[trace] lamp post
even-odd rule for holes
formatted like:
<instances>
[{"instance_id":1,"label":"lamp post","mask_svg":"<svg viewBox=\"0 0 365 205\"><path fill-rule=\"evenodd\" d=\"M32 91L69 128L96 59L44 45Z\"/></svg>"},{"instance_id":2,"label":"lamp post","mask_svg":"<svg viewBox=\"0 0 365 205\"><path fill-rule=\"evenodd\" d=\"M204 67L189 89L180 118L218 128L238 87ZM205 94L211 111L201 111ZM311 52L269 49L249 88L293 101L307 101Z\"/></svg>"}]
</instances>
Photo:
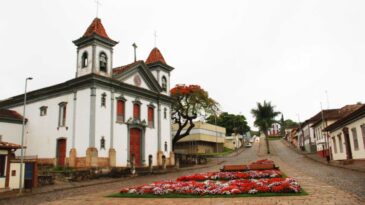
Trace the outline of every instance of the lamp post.
<instances>
[{"instance_id":1,"label":"lamp post","mask_svg":"<svg viewBox=\"0 0 365 205\"><path fill-rule=\"evenodd\" d=\"M24 101L23 106L23 117L22 128L21 145L21 158L20 167L19 184L19 194L23 193L22 192L23 187L22 185L23 177L22 173L23 171L24 153L24 142L25 128L25 124L26 104L27 96L26 98L27 90L27 84L28 80L32 80L34 78L30 77L27 77L25 81Z\"/></svg>"}]
</instances>

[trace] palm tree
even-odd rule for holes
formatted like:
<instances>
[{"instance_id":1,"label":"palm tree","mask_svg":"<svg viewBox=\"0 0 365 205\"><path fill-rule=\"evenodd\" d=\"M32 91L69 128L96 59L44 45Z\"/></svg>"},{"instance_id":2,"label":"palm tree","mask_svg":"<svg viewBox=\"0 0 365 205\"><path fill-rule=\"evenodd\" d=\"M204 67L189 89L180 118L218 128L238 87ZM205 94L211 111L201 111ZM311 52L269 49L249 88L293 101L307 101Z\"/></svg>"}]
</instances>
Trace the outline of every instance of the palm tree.
<instances>
[{"instance_id":1,"label":"palm tree","mask_svg":"<svg viewBox=\"0 0 365 205\"><path fill-rule=\"evenodd\" d=\"M280 113L281 112L276 112L274 109L275 106L271 106L271 102L268 102L264 101L263 104L259 103L257 103L257 107L256 109L252 109L251 112L255 118L254 124L264 133L266 142L267 149L267 153L270 154L270 149L268 139L268 131L271 127L274 122L276 122L275 119Z\"/></svg>"}]
</instances>

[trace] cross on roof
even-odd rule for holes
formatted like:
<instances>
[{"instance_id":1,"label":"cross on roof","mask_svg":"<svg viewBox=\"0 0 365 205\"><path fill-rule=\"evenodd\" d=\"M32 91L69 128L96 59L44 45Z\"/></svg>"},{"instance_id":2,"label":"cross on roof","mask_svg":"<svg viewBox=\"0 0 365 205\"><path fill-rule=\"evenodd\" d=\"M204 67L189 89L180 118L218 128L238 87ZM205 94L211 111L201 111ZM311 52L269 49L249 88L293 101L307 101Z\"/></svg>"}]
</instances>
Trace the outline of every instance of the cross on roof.
<instances>
[{"instance_id":1,"label":"cross on roof","mask_svg":"<svg viewBox=\"0 0 365 205\"><path fill-rule=\"evenodd\" d=\"M96 6L96 17L98 17L99 7L99 6L103 5L98 1L100 0L95 0Z\"/></svg>"},{"instance_id":2,"label":"cross on roof","mask_svg":"<svg viewBox=\"0 0 365 205\"><path fill-rule=\"evenodd\" d=\"M157 47L157 31L154 31L154 47Z\"/></svg>"}]
</instances>

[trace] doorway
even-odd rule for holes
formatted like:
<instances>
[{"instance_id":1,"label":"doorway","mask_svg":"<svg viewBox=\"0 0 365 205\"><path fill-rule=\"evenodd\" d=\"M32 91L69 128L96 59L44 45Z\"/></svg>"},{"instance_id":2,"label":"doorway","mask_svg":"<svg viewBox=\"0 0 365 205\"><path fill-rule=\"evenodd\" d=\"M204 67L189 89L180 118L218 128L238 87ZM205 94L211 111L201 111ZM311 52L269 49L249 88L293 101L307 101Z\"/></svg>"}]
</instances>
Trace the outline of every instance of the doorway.
<instances>
[{"instance_id":1,"label":"doorway","mask_svg":"<svg viewBox=\"0 0 365 205\"><path fill-rule=\"evenodd\" d=\"M141 164L141 130L137 128L131 128L130 131L130 159L132 160L133 157L131 156L134 156L136 166L140 166Z\"/></svg>"},{"instance_id":2,"label":"doorway","mask_svg":"<svg viewBox=\"0 0 365 205\"><path fill-rule=\"evenodd\" d=\"M349 130L346 126L345 128L343 128L344 137L345 139L346 155L348 160L351 159L352 159L352 153L349 134Z\"/></svg>"},{"instance_id":3,"label":"doorway","mask_svg":"<svg viewBox=\"0 0 365 205\"><path fill-rule=\"evenodd\" d=\"M66 139L64 138L59 138L61 139L57 139L57 150L56 154L57 162L57 166L63 166L61 167L65 166L66 152Z\"/></svg>"}]
</instances>

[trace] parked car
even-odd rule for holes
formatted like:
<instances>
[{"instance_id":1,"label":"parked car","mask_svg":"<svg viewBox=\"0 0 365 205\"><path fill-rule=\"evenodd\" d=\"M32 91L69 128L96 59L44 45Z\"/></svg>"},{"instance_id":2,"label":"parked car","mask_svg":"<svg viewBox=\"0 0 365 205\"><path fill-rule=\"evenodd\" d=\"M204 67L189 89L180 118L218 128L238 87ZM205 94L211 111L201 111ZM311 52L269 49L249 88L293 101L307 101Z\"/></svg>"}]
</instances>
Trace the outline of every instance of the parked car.
<instances>
[{"instance_id":1,"label":"parked car","mask_svg":"<svg viewBox=\"0 0 365 205\"><path fill-rule=\"evenodd\" d=\"M247 143L246 142L245 147L248 148L252 147L252 143Z\"/></svg>"}]
</instances>

